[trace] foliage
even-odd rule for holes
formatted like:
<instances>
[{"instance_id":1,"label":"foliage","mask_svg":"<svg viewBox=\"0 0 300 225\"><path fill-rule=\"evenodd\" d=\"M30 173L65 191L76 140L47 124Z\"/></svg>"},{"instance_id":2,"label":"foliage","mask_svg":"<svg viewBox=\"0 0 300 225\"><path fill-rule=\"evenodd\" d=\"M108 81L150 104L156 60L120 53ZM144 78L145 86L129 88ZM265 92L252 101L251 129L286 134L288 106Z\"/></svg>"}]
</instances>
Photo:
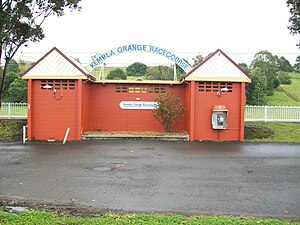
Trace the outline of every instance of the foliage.
<instances>
[{"instance_id":1,"label":"foliage","mask_svg":"<svg viewBox=\"0 0 300 225\"><path fill-rule=\"evenodd\" d=\"M17 78L11 83L8 89L7 97L7 101L12 102L27 102L27 82L26 82L20 78Z\"/></svg>"},{"instance_id":2,"label":"foliage","mask_svg":"<svg viewBox=\"0 0 300 225\"><path fill-rule=\"evenodd\" d=\"M281 71L280 70L277 74L279 82L281 83L279 84L288 84L288 85L292 83L291 76L290 77L289 73Z\"/></svg>"},{"instance_id":3,"label":"foliage","mask_svg":"<svg viewBox=\"0 0 300 225\"><path fill-rule=\"evenodd\" d=\"M16 53L21 46L26 46L30 42L36 42L41 40L45 37L41 27L46 18L52 15L63 16L66 7L72 10L80 8L77 4L82 0L63 0L59 1L55 0L34 0L30 1L8 0L0 1L0 2L0 43L1 47L0 54L0 66L2 63L3 58L5 60L4 67L0 75L0 103L2 100L5 77L9 63L13 58Z\"/></svg>"},{"instance_id":4,"label":"foliage","mask_svg":"<svg viewBox=\"0 0 300 225\"><path fill-rule=\"evenodd\" d=\"M263 77L255 75L255 73L253 73L252 76L252 81L246 88L247 104L250 105L265 105L266 103L264 97L266 96L265 89L265 84L264 86L265 80L264 82Z\"/></svg>"},{"instance_id":5,"label":"foliage","mask_svg":"<svg viewBox=\"0 0 300 225\"><path fill-rule=\"evenodd\" d=\"M279 57L275 55L276 56L274 56L277 62L278 67L280 71L288 72L292 72L293 70L293 68L289 61L284 57L282 55L279 59Z\"/></svg>"},{"instance_id":6,"label":"foliage","mask_svg":"<svg viewBox=\"0 0 300 225\"><path fill-rule=\"evenodd\" d=\"M238 217L226 216L192 216L190 217L179 215L145 214L105 214L99 217L72 217L51 212L35 211L31 210L27 212L21 212L17 214L1 211L0 212L0 223L5 225L16 224L25 224L29 225L38 224L99 224L107 225L124 224L138 225L139 224L175 225L184 224L197 224L201 225L208 224L225 224L246 225L251 224L278 225L299 224L299 221L290 222L286 220L271 219L263 218L265 219L239 216Z\"/></svg>"},{"instance_id":7,"label":"foliage","mask_svg":"<svg viewBox=\"0 0 300 225\"><path fill-rule=\"evenodd\" d=\"M272 55L273 54L265 50L264 50L255 54L254 59L251 64L251 75L257 77L257 82L253 85L257 84L261 86L255 90L258 91L262 91L261 95L271 95L273 94L273 90L279 86L279 81L276 75L277 75L277 71L279 70L277 62L276 57ZM250 92L252 91L248 91L248 93L247 97L250 97L253 93Z\"/></svg>"},{"instance_id":8,"label":"foliage","mask_svg":"<svg viewBox=\"0 0 300 225\"><path fill-rule=\"evenodd\" d=\"M299 54L296 58L296 60L293 68L295 72L300 72L300 56Z\"/></svg>"},{"instance_id":9,"label":"foliage","mask_svg":"<svg viewBox=\"0 0 300 225\"><path fill-rule=\"evenodd\" d=\"M300 1L298 0L287 0L287 5L289 8L290 14L291 12L291 18L290 16L289 21L291 24L288 28L290 30L291 34L295 35L300 34ZM299 43L296 45L300 47L300 43Z\"/></svg>"},{"instance_id":10,"label":"foliage","mask_svg":"<svg viewBox=\"0 0 300 225\"><path fill-rule=\"evenodd\" d=\"M14 73L18 73L20 72L19 65L16 60L12 59L13 60L10 60L7 66L7 73L14 72Z\"/></svg>"},{"instance_id":11,"label":"foliage","mask_svg":"<svg viewBox=\"0 0 300 225\"><path fill-rule=\"evenodd\" d=\"M173 68L171 67L160 65L159 66L149 67L148 67L146 75L146 79L151 80L173 80L174 78Z\"/></svg>"},{"instance_id":12,"label":"foliage","mask_svg":"<svg viewBox=\"0 0 300 225\"><path fill-rule=\"evenodd\" d=\"M246 63L239 63L239 65L246 73L250 74L250 70Z\"/></svg>"},{"instance_id":13,"label":"foliage","mask_svg":"<svg viewBox=\"0 0 300 225\"><path fill-rule=\"evenodd\" d=\"M27 121L25 120L0 120L0 141L20 141L22 138L22 126L26 125ZM1 218L0 220L0 225L1 223Z\"/></svg>"},{"instance_id":14,"label":"foliage","mask_svg":"<svg viewBox=\"0 0 300 225\"><path fill-rule=\"evenodd\" d=\"M4 98L2 99L7 100L8 94L8 90L10 86L10 84L14 82L14 80L19 78L19 73L13 72L9 72L6 77L4 84L3 94Z\"/></svg>"},{"instance_id":15,"label":"foliage","mask_svg":"<svg viewBox=\"0 0 300 225\"><path fill-rule=\"evenodd\" d=\"M129 76L144 76L146 74L147 70L147 65L144 64L139 62L136 62L130 65L126 68L126 75Z\"/></svg>"},{"instance_id":16,"label":"foliage","mask_svg":"<svg viewBox=\"0 0 300 225\"><path fill-rule=\"evenodd\" d=\"M197 66L199 64L204 60L203 56L199 54L200 55L197 55L193 58L192 58L194 62L193 63L193 67Z\"/></svg>"},{"instance_id":17,"label":"foliage","mask_svg":"<svg viewBox=\"0 0 300 225\"><path fill-rule=\"evenodd\" d=\"M152 113L155 118L163 125L165 131L167 132L171 132L175 131L176 126L179 121L179 120L184 114L185 108L184 108L182 103L181 98L176 97L172 94L166 93L162 94L160 94L159 97L155 98L155 100L158 104L157 108L152 110Z\"/></svg>"},{"instance_id":18,"label":"foliage","mask_svg":"<svg viewBox=\"0 0 300 225\"><path fill-rule=\"evenodd\" d=\"M126 74L125 74L124 70L118 68L118 69L111 70L107 76L107 79L112 80L126 80L127 78Z\"/></svg>"}]
</instances>

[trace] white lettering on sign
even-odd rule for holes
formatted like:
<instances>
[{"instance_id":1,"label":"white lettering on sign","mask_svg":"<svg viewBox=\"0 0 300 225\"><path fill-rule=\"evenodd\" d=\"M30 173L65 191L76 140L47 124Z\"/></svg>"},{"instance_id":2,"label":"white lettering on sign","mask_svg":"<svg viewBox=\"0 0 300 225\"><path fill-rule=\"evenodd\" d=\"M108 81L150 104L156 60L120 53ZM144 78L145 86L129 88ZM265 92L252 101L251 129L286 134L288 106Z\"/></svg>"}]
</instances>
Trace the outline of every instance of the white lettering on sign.
<instances>
[{"instance_id":1,"label":"white lettering on sign","mask_svg":"<svg viewBox=\"0 0 300 225\"><path fill-rule=\"evenodd\" d=\"M121 46L103 53L98 54L89 65L88 67L90 70L93 69L104 62L104 61L113 56L123 53L135 51L140 51L154 53L165 57L177 64L180 67L186 72L189 72L192 68L186 61L179 57L175 54L165 49L158 47L150 45L134 44L129 45Z\"/></svg>"},{"instance_id":2,"label":"white lettering on sign","mask_svg":"<svg viewBox=\"0 0 300 225\"><path fill-rule=\"evenodd\" d=\"M149 110L157 108L157 102L143 101L121 101L119 105L121 109L127 109L125 110L131 109L148 110Z\"/></svg>"}]
</instances>

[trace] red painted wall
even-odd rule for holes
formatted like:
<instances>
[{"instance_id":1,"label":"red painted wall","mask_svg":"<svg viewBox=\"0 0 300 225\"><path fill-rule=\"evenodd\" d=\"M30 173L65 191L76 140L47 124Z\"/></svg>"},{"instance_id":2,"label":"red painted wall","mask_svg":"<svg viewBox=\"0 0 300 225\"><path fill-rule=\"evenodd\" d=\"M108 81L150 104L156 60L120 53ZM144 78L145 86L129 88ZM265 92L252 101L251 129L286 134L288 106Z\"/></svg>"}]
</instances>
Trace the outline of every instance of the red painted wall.
<instances>
[{"instance_id":1,"label":"red painted wall","mask_svg":"<svg viewBox=\"0 0 300 225\"><path fill-rule=\"evenodd\" d=\"M28 130L29 140L46 140L50 139L63 140L67 128L71 128L68 140L81 140L81 134L89 130L118 131L163 131L163 127L153 116L150 110L127 110L121 109L119 105L121 101L154 101L154 98L159 96L159 93L149 93L146 91L142 91L142 87L154 87L150 85L140 86L133 84L124 84L126 87L126 92L122 92L122 88L118 89L116 84L109 84L93 83L89 81L74 81L73 86L66 88L66 90L62 90L63 96L61 100L55 100L52 90L42 89L43 84L40 80L33 80L29 82L28 90L30 107L28 121L29 125ZM245 101L245 97L244 84L238 83L230 83L232 92L223 92L219 98L215 90L207 91L200 91L201 82L190 82L179 85L162 85L161 88L168 92L174 93L175 96L180 97L186 110L183 118L177 126L178 131L186 130L190 135L191 140L243 140L243 113ZM211 119L212 111L214 105L225 105L228 110L228 129L224 130L216 130L212 129ZM138 89L135 93L130 93L129 88ZM55 97L60 98L60 90L57 90Z\"/></svg>"},{"instance_id":2,"label":"red painted wall","mask_svg":"<svg viewBox=\"0 0 300 225\"><path fill-rule=\"evenodd\" d=\"M53 92L49 89L43 89L42 86L43 85L40 80L33 80L31 87L31 103L30 108L32 116L31 119L31 124L29 124L29 128L31 132L29 139L32 140L49 140L47 139L63 140L67 128L71 129L67 140L78 140L78 89L77 81L75 82L72 90L68 89L61 92L58 89L55 95L56 98L60 98L60 95L62 92L63 96L61 100L55 100Z\"/></svg>"},{"instance_id":3,"label":"red painted wall","mask_svg":"<svg viewBox=\"0 0 300 225\"><path fill-rule=\"evenodd\" d=\"M90 90L91 86L90 82L88 82L84 81L82 87L82 92L83 90L82 97L82 125L81 132L83 133L89 130L89 120L90 98Z\"/></svg>"},{"instance_id":4,"label":"red painted wall","mask_svg":"<svg viewBox=\"0 0 300 225\"><path fill-rule=\"evenodd\" d=\"M223 92L219 98L216 92L199 92L198 84L200 83L196 82L195 99L195 136L195 140L240 140L240 125L241 103L241 98L240 93L241 83L232 83L232 92ZM225 130L216 130L212 129L212 121L211 123L212 110L214 105L225 105L228 110L228 128Z\"/></svg>"},{"instance_id":5,"label":"red painted wall","mask_svg":"<svg viewBox=\"0 0 300 225\"><path fill-rule=\"evenodd\" d=\"M121 101L154 101L154 98L160 95L157 93L138 93L120 92L116 92L116 84L91 84L90 87L89 115L89 129L92 130L125 131L163 131L163 127L153 116L150 110L127 110L121 109L119 105ZM184 87L177 85L171 86L169 85L164 86L168 92L174 93L175 96L181 97L184 105ZM184 122L180 121L177 130L184 130Z\"/></svg>"}]
</instances>

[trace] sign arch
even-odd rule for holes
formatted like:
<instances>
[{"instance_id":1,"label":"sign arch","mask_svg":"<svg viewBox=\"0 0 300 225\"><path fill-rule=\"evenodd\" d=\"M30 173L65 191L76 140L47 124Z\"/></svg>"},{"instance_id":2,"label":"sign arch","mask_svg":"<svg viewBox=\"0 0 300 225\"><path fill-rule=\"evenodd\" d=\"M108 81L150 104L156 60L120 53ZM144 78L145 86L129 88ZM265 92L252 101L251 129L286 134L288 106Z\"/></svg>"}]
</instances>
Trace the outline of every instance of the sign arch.
<instances>
[{"instance_id":1,"label":"sign arch","mask_svg":"<svg viewBox=\"0 0 300 225\"><path fill-rule=\"evenodd\" d=\"M180 68L181 67L187 74L192 68L187 62L175 54L163 48L157 47L158 46L139 44L129 44L131 45L126 45L115 48L108 51L104 53L97 55L89 65L88 67L89 69L93 69L98 66L100 65L106 60L113 56L123 53L127 53L135 51L146 52L157 54L165 57L177 64Z\"/></svg>"}]
</instances>

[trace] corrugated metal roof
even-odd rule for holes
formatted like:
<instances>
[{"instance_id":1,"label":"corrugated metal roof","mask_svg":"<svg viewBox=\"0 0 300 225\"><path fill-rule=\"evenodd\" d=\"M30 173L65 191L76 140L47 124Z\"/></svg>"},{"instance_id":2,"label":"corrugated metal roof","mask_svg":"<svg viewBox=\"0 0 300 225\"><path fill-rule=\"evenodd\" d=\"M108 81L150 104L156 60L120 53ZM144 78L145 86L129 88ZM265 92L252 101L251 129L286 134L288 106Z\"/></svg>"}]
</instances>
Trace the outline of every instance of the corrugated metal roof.
<instances>
[{"instance_id":1,"label":"corrugated metal roof","mask_svg":"<svg viewBox=\"0 0 300 225\"><path fill-rule=\"evenodd\" d=\"M90 76L92 76L81 64L74 59L65 55L56 48L54 48L46 54L33 66L23 74L23 79L44 79L42 78L49 79L49 78L56 79L86 79Z\"/></svg>"},{"instance_id":2,"label":"corrugated metal roof","mask_svg":"<svg viewBox=\"0 0 300 225\"><path fill-rule=\"evenodd\" d=\"M187 81L221 81L242 82L251 82L250 76L245 73L238 65L223 52L221 50L217 50L216 52L211 55L199 65L193 69L183 78Z\"/></svg>"}]
</instances>

